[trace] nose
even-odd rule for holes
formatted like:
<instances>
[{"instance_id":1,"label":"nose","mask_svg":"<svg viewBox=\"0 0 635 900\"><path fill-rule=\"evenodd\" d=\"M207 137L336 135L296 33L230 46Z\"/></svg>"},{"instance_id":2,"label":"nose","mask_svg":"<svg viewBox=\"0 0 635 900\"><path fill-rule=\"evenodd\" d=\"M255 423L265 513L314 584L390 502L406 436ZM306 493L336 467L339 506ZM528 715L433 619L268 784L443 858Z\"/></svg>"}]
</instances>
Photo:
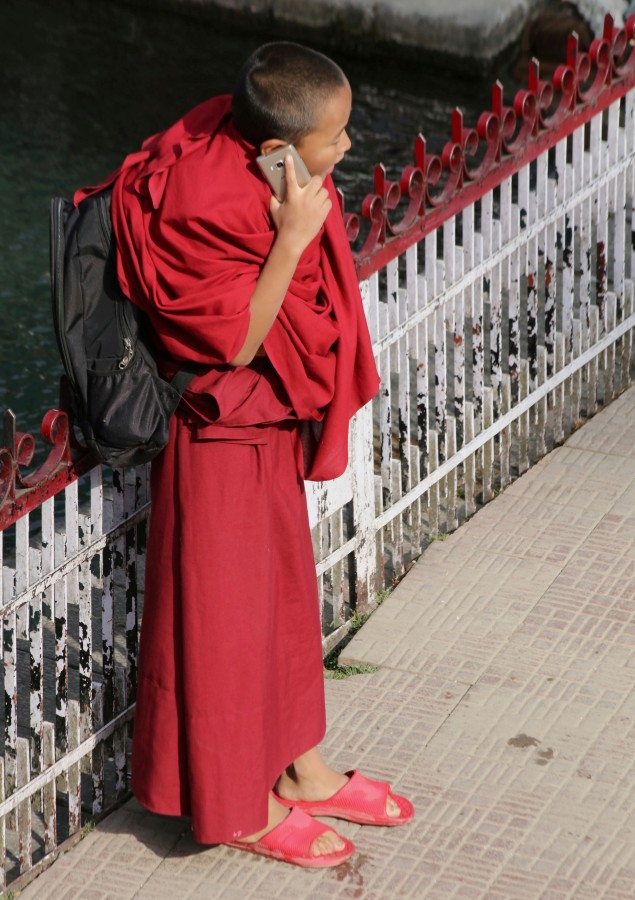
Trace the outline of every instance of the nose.
<instances>
[{"instance_id":1,"label":"nose","mask_svg":"<svg viewBox=\"0 0 635 900\"><path fill-rule=\"evenodd\" d=\"M342 133L343 144L342 149L342 153L345 153L349 151L352 145L351 141L346 130Z\"/></svg>"}]
</instances>

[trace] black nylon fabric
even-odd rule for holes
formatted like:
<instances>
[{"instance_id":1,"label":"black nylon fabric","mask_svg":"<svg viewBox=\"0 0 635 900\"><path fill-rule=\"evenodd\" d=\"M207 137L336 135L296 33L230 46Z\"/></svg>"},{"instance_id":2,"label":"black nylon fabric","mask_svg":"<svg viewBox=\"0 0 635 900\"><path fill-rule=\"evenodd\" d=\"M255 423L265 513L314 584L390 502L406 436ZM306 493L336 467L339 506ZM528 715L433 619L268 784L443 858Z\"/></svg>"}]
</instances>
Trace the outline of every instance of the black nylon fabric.
<instances>
[{"instance_id":1,"label":"black nylon fabric","mask_svg":"<svg viewBox=\"0 0 635 900\"><path fill-rule=\"evenodd\" d=\"M61 404L81 431L87 445L101 462L119 466L140 464L155 457L167 443L170 419L195 371L180 371L175 377L174 387L159 376L150 345L144 337L145 316L119 289L116 272L116 253L110 220L110 190L85 199L76 207L69 201L55 197L51 203L51 274L54 326L67 381Z\"/></svg>"}]
</instances>

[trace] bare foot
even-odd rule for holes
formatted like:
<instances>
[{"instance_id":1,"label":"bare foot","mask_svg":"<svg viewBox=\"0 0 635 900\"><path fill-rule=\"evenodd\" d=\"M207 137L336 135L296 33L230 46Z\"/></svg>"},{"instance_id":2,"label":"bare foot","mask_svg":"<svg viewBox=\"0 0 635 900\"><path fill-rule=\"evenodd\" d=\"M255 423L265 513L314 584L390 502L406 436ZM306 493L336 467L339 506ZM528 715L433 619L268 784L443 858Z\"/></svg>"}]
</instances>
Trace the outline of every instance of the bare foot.
<instances>
[{"instance_id":1,"label":"bare foot","mask_svg":"<svg viewBox=\"0 0 635 900\"><path fill-rule=\"evenodd\" d=\"M289 809L278 802L273 796L269 794L269 813L267 826L260 831L246 837L241 836L240 841L246 843L255 843L271 831L289 815ZM332 829L318 836L312 843L310 848L312 855L318 856L340 851L344 849L346 845L342 838Z\"/></svg>"},{"instance_id":2,"label":"bare foot","mask_svg":"<svg viewBox=\"0 0 635 900\"><path fill-rule=\"evenodd\" d=\"M275 788L277 794L284 799L304 801L320 801L329 799L346 784L348 780L347 776L337 772L328 766L317 748L314 748L296 759L293 764L286 769L279 778ZM389 796L386 801L386 814L391 817L397 817L402 813L397 803Z\"/></svg>"}]
</instances>

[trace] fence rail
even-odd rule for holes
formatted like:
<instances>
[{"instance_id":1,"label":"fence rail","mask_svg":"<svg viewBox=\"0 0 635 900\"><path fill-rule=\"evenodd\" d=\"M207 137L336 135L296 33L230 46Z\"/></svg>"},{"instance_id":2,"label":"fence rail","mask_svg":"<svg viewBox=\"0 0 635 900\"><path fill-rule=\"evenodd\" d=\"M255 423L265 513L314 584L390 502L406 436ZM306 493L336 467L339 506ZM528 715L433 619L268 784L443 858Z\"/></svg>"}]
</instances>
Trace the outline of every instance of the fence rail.
<instances>
[{"instance_id":1,"label":"fence rail","mask_svg":"<svg viewBox=\"0 0 635 900\"><path fill-rule=\"evenodd\" d=\"M604 33L584 55L571 37L567 60L549 83L541 80L536 62L530 66L528 87L505 108L501 85L494 86L492 110L482 115L475 129L466 129L458 111L453 118L451 138L440 157L427 158L423 137L415 140L414 161L397 182L389 182L382 166L375 171L375 193L365 200L360 218L345 213L382 380L379 395L352 421L350 470L338 481L308 486L326 651L343 639L354 614L370 609L379 593L394 583L431 540L456 527L631 383L633 363L635 244L633 201L635 182L635 16L619 31L608 16ZM134 714L138 632L142 612L145 542L150 506L147 470L103 470L74 448L65 413L51 411L44 419L42 434L52 450L41 465L32 469L34 438L16 432L13 414L6 414L4 448L0 450L0 612L2 616L5 720L0 749L0 885L22 879L53 857L61 842L81 829L83 819L110 809L127 791L129 727Z\"/></svg>"}]
</instances>

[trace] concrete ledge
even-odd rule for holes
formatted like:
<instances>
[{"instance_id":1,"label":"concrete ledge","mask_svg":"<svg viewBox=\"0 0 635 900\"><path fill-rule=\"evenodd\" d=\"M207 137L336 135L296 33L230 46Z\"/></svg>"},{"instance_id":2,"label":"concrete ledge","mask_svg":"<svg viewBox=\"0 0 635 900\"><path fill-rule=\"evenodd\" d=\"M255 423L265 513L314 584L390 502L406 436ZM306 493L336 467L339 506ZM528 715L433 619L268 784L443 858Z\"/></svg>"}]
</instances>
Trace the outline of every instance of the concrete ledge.
<instances>
[{"instance_id":1,"label":"concrete ledge","mask_svg":"<svg viewBox=\"0 0 635 900\"><path fill-rule=\"evenodd\" d=\"M480 0L479 4L471 0L446 0L442 4L435 0L399 0L399 2L385 2L377 4L375 10L375 30L378 36L400 45L411 46L471 59L488 60L495 58L504 48L516 40L536 3L531 0Z\"/></svg>"},{"instance_id":2,"label":"concrete ledge","mask_svg":"<svg viewBox=\"0 0 635 900\"><path fill-rule=\"evenodd\" d=\"M422 53L441 59L451 60L455 66L466 68L475 63L486 67L515 43L528 23L547 9L556 14L560 6L558 0L426 0L272 0L118 0L129 5L174 11L266 32L270 36L311 40L365 55L388 55L396 53L420 60ZM628 0L570 0L595 33L601 33L605 13L610 12L618 24L622 24Z\"/></svg>"}]
</instances>

